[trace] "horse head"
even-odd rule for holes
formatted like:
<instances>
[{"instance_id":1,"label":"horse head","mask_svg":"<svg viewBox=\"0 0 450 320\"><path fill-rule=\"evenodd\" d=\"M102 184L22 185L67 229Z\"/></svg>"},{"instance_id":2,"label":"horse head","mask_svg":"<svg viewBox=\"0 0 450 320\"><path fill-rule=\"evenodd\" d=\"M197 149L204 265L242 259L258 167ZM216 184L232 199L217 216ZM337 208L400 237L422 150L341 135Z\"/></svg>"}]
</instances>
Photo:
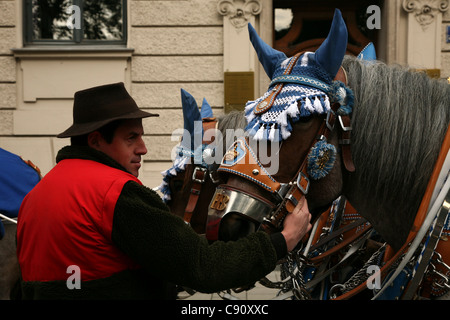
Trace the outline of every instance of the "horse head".
<instances>
[{"instance_id":1,"label":"horse head","mask_svg":"<svg viewBox=\"0 0 450 320\"><path fill-rule=\"evenodd\" d=\"M367 47L359 57L344 56L347 43L347 31L340 12L336 10L328 37L315 52L299 53L289 58L264 43L258 36L253 28L249 26L250 39L271 82L267 92L258 99L248 102L245 108L249 138L234 145L218 170L228 175L227 184L218 187L208 219L212 235L229 212L246 216L257 224L279 228L283 217L294 208L300 197L305 196L314 219L333 200L343 194L356 209L394 250L398 250L412 233L413 223L441 148L449 123L450 86L444 81L431 79L424 74L399 66L389 66L379 61L367 62L376 58L372 46ZM271 165L278 160L277 170L268 172L267 167L263 162L264 146L278 143L279 148L267 148ZM257 202L262 209L260 215L254 212L246 213L244 203Z\"/></svg>"},{"instance_id":2,"label":"horse head","mask_svg":"<svg viewBox=\"0 0 450 320\"><path fill-rule=\"evenodd\" d=\"M162 183L159 188L163 195L163 199L169 207L172 213L184 219L186 223L189 223L196 232L200 234L205 233L205 229L207 212L207 207L215 190L215 186L218 182L215 178L210 166L205 162L205 158L211 150L208 146L214 139L214 135L208 131L215 127L216 120L213 116L212 108L204 97L200 111L195 100L192 95L183 89L181 89L181 96L184 124L183 134L180 145L177 147L176 156L172 167L162 173L164 178Z\"/></svg>"},{"instance_id":3,"label":"horse head","mask_svg":"<svg viewBox=\"0 0 450 320\"><path fill-rule=\"evenodd\" d=\"M310 212L318 214L341 194L342 186L341 159L336 156L340 138L336 130L331 130L340 119L351 112L352 92L345 85L345 75L341 68L347 45L347 30L340 11L336 10L328 36L316 51L300 53L290 58L264 43L250 24L248 28L251 42L266 73L271 80L268 90L263 96L246 104L245 113L248 123L247 129L248 139L236 142L225 156L218 171L228 175L227 183L217 189L215 197L212 201L208 219L207 236L213 237L221 227L221 221L229 214L234 214L249 218L257 227L267 221L267 215L274 217L273 212L280 214L280 206L291 211L301 196L307 196ZM276 217L270 224L276 228L280 227ZM270 170L261 162L270 163ZM341 81L333 81L336 77Z\"/></svg>"}]
</instances>

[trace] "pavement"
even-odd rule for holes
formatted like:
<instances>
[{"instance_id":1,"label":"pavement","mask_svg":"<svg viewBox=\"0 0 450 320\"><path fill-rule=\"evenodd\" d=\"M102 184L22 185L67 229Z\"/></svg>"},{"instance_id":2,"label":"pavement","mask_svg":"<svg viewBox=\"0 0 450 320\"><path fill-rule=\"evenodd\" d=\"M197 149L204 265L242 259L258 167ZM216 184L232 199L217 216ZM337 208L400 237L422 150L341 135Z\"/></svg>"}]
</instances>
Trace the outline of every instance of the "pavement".
<instances>
[{"instance_id":1,"label":"pavement","mask_svg":"<svg viewBox=\"0 0 450 320\"><path fill-rule=\"evenodd\" d=\"M178 296L183 297L187 297L182 300L270 300L275 299L279 291L278 289L273 289L265 287L259 283L256 283L254 288L240 293L236 293L231 290L227 292L208 294L200 293L198 292L190 296L186 293L182 293ZM280 280L280 273L278 269L275 269L273 272L267 275L267 278L273 282L276 282Z\"/></svg>"}]
</instances>

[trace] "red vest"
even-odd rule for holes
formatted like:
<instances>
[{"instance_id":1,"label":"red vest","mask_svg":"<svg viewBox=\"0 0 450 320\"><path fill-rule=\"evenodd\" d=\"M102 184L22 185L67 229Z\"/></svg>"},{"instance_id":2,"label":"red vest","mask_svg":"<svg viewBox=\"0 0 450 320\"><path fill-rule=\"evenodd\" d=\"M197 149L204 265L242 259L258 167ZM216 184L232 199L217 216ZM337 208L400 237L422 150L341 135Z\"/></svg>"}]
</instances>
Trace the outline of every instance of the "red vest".
<instances>
[{"instance_id":1,"label":"red vest","mask_svg":"<svg viewBox=\"0 0 450 320\"><path fill-rule=\"evenodd\" d=\"M111 239L112 226L115 206L119 196L125 183L130 180L142 184L137 178L125 172L94 161L74 159L67 159L59 162L37 185L25 198L20 209L17 230L17 252L23 280L28 281L38 281L67 280L72 274L74 270L67 270L69 266L75 265L79 267L82 281L105 278L123 270L138 268L135 263L114 246Z\"/></svg>"}]
</instances>

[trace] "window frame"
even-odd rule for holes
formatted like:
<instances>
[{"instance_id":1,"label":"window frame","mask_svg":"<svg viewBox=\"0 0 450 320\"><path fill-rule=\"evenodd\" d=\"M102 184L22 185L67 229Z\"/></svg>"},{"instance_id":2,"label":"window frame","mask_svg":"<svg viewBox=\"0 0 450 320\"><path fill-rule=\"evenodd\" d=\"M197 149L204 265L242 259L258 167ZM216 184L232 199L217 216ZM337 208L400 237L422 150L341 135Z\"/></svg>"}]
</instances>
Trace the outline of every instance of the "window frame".
<instances>
[{"instance_id":1,"label":"window frame","mask_svg":"<svg viewBox=\"0 0 450 320\"><path fill-rule=\"evenodd\" d=\"M120 0L122 3L122 21L123 35L121 40L99 40L83 39L83 18L81 22L82 24L81 29L74 29L73 40L33 40L32 4L32 0L24 0L23 5L23 43L24 47L35 46L75 46L79 47L84 46L121 46L126 47L127 41L127 32L128 28L127 21L127 8L128 0ZM83 0L72 0L72 5L78 5L81 9Z\"/></svg>"}]
</instances>

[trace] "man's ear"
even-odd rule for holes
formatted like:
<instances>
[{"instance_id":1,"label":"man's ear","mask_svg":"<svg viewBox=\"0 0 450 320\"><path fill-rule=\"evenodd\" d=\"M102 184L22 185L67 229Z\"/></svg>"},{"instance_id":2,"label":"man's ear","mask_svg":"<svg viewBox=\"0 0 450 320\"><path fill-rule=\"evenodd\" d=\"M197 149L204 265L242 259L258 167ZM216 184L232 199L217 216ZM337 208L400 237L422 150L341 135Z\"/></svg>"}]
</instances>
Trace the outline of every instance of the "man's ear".
<instances>
[{"instance_id":1,"label":"man's ear","mask_svg":"<svg viewBox=\"0 0 450 320\"><path fill-rule=\"evenodd\" d=\"M100 144L102 137L100 133L101 132L95 131L88 135L87 142L88 142L88 146L94 149L99 150L100 148Z\"/></svg>"}]
</instances>

